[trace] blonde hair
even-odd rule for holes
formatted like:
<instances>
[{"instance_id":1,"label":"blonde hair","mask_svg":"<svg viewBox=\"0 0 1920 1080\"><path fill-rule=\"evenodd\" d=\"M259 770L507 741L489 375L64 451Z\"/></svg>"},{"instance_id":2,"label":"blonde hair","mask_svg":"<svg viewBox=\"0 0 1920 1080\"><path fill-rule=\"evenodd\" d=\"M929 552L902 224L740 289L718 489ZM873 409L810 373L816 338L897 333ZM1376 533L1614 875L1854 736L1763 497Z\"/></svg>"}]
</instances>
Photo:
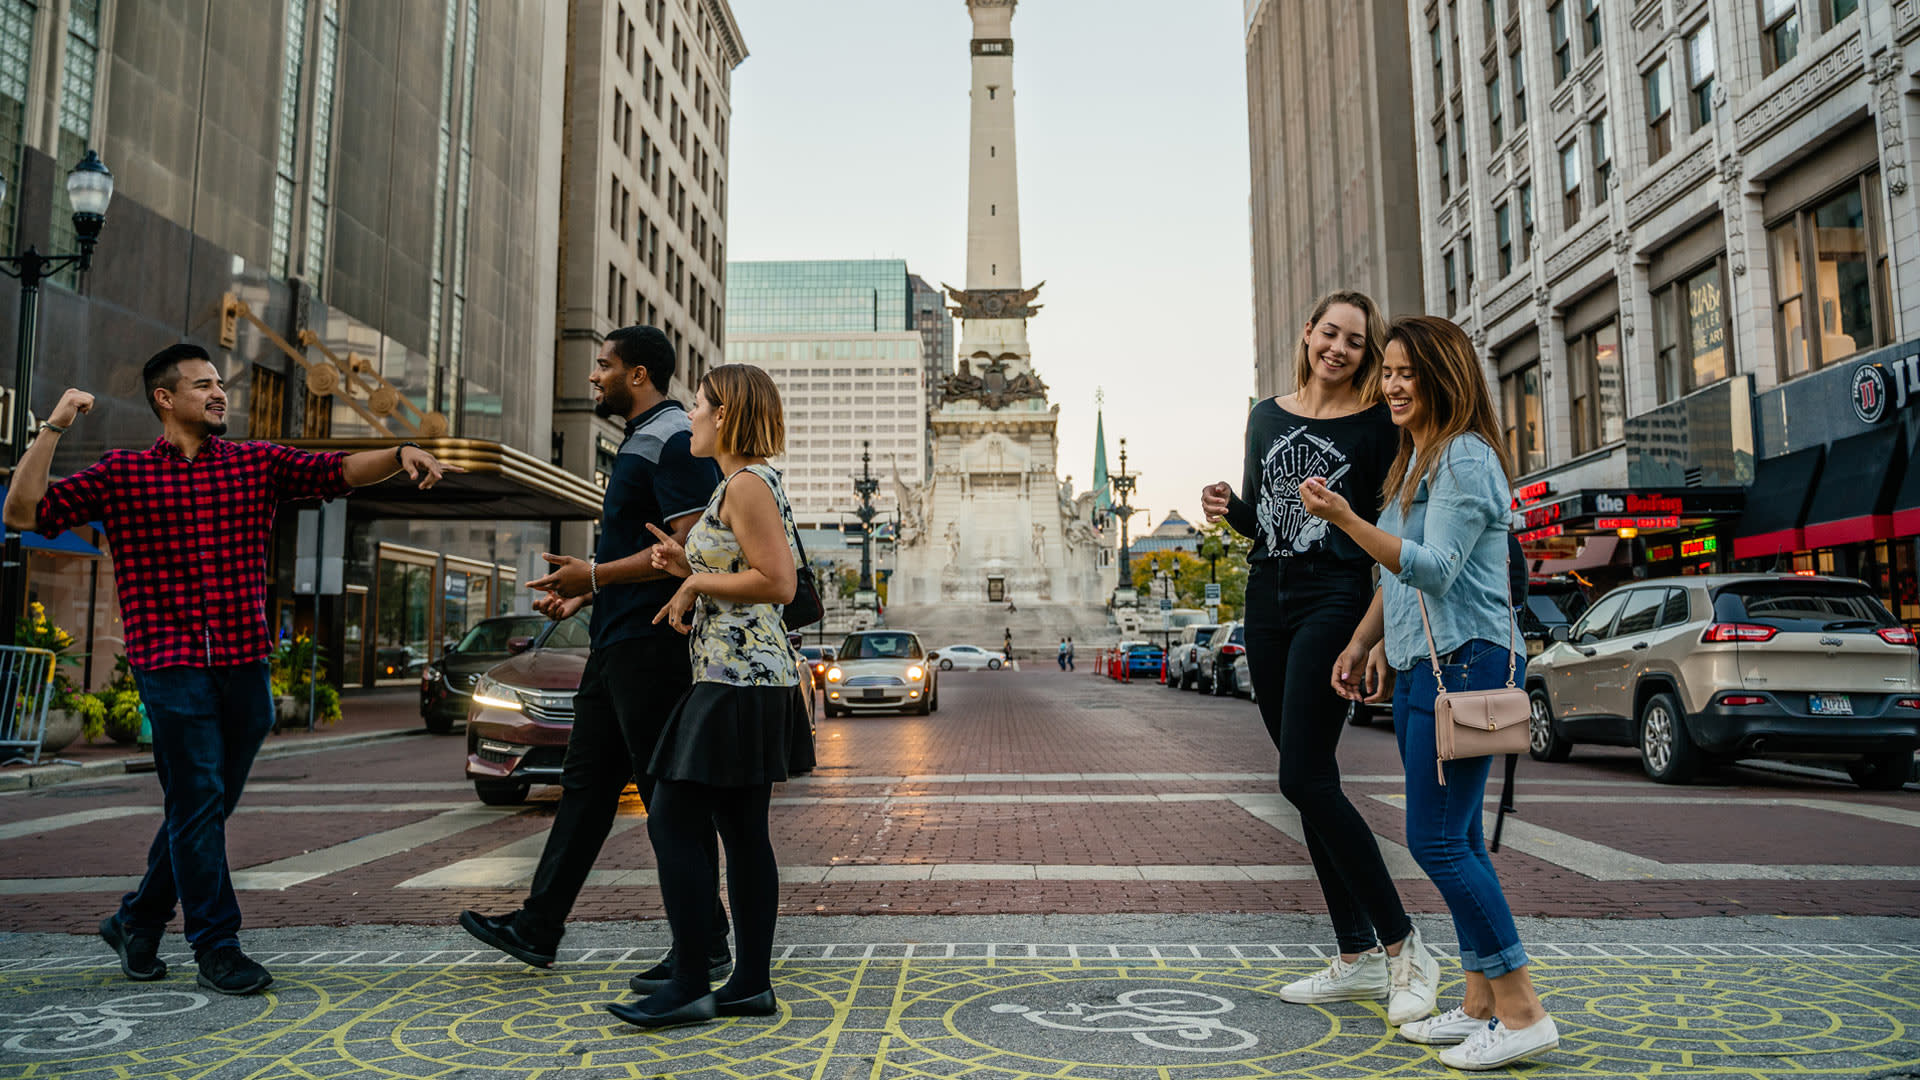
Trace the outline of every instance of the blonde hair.
<instances>
[{"instance_id":1,"label":"blonde hair","mask_svg":"<svg viewBox=\"0 0 1920 1080\"><path fill-rule=\"evenodd\" d=\"M1317 326L1332 306L1341 305L1354 307L1362 313L1366 326L1366 342L1362 359L1350 381L1364 404L1370 406L1380 399L1379 374L1383 359L1387 328L1386 320L1376 304L1367 294L1352 290L1338 290L1322 296L1317 302L1307 323L1308 328ZM1296 342L1296 389L1303 387L1312 379L1312 367L1305 338L1304 334Z\"/></svg>"},{"instance_id":2,"label":"blonde hair","mask_svg":"<svg viewBox=\"0 0 1920 1080\"><path fill-rule=\"evenodd\" d=\"M1411 433L1402 428L1398 451L1390 467L1383 490L1383 503L1399 499L1403 514L1410 509L1421 478L1430 478L1438 469L1443 452L1455 438L1465 435L1479 436L1494 451L1507 478L1513 477L1513 466L1483 374L1472 345L1464 331L1448 319L1430 316L1411 316L1395 319L1387 335L1387 343L1401 342L1413 370L1413 395L1422 421L1433 434L1416 454Z\"/></svg>"},{"instance_id":3,"label":"blonde hair","mask_svg":"<svg viewBox=\"0 0 1920 1080\"><path fill-rule=\"evenodd\" d=\"M764 370L754 365L735 363L713 367L701 379L698 386L711 406L727 410L718 433L720 450L743 457L772 457L783 453L785 448L784 412L776 384Z\"/></svg>"}]
</instances>

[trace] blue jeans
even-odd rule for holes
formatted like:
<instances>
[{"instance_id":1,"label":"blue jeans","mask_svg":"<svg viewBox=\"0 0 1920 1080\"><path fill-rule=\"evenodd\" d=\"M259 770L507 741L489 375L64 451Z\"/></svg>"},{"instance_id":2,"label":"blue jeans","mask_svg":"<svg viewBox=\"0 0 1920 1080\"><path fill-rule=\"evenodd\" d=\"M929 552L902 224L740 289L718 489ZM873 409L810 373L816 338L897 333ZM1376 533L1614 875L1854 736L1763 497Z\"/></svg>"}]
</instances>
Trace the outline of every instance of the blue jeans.
<instances>
[{"instance_id":1,"label":"blue jeans","mask_svg":"<svg viewBox=\"0 0 1920 1080\"><path fill-rule=\"evenodd\" d=\"M1406 831L1410 851L1445 899L1456 929L1462 968L1496 979L1529 963L1483 839L1483 805L1492 757L1459 758L1444 764L1446 783L1440 785L1435 765L1434 705L1438 690L1430 663L1398 674L1394 696L1394 726L1406 777ZM1490 689L1506 684L1509 649L1476 639L1443 659L1442 668L1447 690ZM1525 657L1516 665L1516 681L1524 678Z\"/></svg>"},{"instance_id":2,"label":"blue jeans","mask_svg":"<svg viewBox=\"0 0 1920 1080\"><path fill-rule=\"evenodd\" d=\"M275 720L267 660L214 667L172 666L133 673L152 728L156 771L163 789L165 819L149 851L147 872L138 888L123 897L118 917L131 933L157 937L163 933L178 904L184 911L186 938L198 956L237 942L242 918L227 866L225 824L237 804L255 755Z\"/></svg>"}]
</instances>

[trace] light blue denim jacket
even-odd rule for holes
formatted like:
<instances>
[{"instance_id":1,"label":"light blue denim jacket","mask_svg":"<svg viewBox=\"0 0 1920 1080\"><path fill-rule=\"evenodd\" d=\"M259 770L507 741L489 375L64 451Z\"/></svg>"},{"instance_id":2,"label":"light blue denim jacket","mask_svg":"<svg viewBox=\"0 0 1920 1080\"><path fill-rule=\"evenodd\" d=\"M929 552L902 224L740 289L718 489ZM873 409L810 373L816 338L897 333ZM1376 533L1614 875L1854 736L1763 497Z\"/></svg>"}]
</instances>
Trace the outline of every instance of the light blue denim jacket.
<instances>
[{"instance_id":1,"label":"light blue denim jacket","mask_svg":"<svg viewBox=\"0 0 1920 1080\"><path fill-rule=\"evenodd\" d=\"M1510 485L1495 451L1477 436L1462 435L1447 445L1431 478L1420 480L1411 508L1403 515L1399 498L1388 500L1377 523L1382 530L1401 537L1399 574L1382 574L1386 659L1395 670L1405 671L1427 660L1428 650L1415 589L1425 593L1435 644L1443 658L1471 640L1485 640L1518 649L1509 604L1508 536L1511 508Z\"/></svg>"}]
</instances>

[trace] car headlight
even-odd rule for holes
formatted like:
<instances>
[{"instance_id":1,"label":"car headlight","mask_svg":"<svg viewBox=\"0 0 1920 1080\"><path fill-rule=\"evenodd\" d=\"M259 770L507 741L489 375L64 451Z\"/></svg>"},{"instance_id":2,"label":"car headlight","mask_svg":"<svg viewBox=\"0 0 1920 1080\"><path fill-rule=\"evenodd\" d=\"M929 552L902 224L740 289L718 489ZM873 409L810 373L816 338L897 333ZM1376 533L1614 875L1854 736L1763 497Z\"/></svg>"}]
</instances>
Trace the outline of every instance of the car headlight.
<instances>
[{"instance_id":1,"label":"car headlight","mask_svg":"<svg viewBox=\"0 0 1920 1080\"><path fill-rule=\"evenodd\" d=\"M826 675L827 680L831 682L837 682L842 680L843 676L843 672L837 665L828 669Z\"/></svg>"},{"instance_id":2,"label":"car headlight","mask_svg":"<svg viewBox=\"0 0 1920 1080\"><path fill-rule=\"evenodd\" d=\"M479 705L516 711L521 711L523 707L523 697L521 692L515 688L483 675L474 686L473 699Z\"/></svg>"},{"instance_id":3,"label":"car headlight","mask_svg":"<svg viewBox=\"0 0 1920 1080\"><path fill-rule=\"evenodd\" d=\"M925 669L918 665L912 665L907 670L907 676L909 680L915 681L919 681L925 678Z\"/></svg>"}]
</instances>

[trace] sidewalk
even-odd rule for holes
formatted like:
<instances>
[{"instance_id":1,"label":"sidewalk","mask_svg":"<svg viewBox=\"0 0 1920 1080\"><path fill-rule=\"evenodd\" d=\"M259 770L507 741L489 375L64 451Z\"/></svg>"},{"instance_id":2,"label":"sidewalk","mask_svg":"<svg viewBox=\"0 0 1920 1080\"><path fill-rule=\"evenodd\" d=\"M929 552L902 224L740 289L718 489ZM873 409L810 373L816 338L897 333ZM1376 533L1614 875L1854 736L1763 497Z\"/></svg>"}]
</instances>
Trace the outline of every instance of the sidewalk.
<instances>
[{"instance_id":1,"label":"sidewalk","mask_svg":"<svg viewBox=\"0 0 1920 1080\"><path fill-rule=\"evenodd\" d=\"M422 733L424 728L419 712L419 690L414 686L346 690L342 694L342 717L332 724L319 726L313 732L298 730L271 733L257 757L262 760ZM122 745L103 737L91 743L75 742L55 754L42 756L42 765L30 767L20 764L0 768L0 792L39 788L80 780L127 773L152 771L152 754L129 744ZM55 758L75 764L52 764Z\"/></svg>"}]
</instances>

